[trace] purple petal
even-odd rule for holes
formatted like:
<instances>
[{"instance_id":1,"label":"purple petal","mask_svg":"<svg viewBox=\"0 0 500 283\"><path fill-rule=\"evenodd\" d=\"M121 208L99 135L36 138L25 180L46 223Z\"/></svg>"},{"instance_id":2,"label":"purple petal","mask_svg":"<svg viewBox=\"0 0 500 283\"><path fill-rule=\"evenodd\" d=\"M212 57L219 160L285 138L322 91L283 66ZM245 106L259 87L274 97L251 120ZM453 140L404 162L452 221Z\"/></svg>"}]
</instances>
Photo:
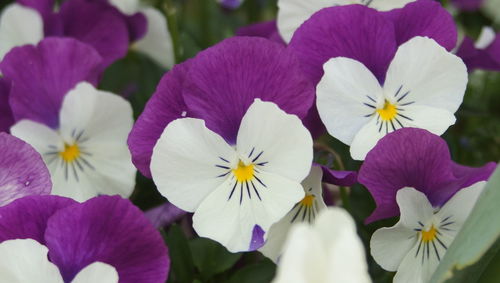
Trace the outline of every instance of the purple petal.
<instances>
[{"instance_id":1,"label":"purple petal","mask_svg":"<svg viewBox=\"0 0 500 283\"><path fill-rule=\"evenodd\" d=\"M302 118L306 115L313 102L314 96L314 87L307 81L298 67L296 58L281 45L265 39L256 37L233 37L203 51L194 59L186 76L184 92L185 101L194 117L200 118L205 120L207 127L224 137L228 143L234 143L241 119L255 98L276 103L281 109L290 114L294 114Z\"/></svg>"},{"instance_id":2,"label":"purple petal","mask_svg":"<svg viewBox=\"0 0 500 283\"><path fill-rule=\"evenodd\" d=\"M421 0L407 4L405 7L387 12L385 15L394 22L397 44L400 45L412 38L418 36L425 36L433 39L449 51L455 48L457 39L457 29L453 17L447 10L443 8L439 2L428 0Z\"/></svg>"},{"instance_id":3,"label":"purple petal","mask_svg":"<svg viewBox=\"0 0 500 283\"><path fill-rule=\"evenodd\" d=\"M262 22L239 28L236 32L236 36L250 36L261 37L266 38L280 44L286 45L286 44L278 32L276 20L271 20L273 21Z\"/></svg>"},{"instance_id":4,"label":"purple petal","mask_svg":"<svg viewBox=\"0 0 500 283\"><path fill-rule=\"evenodd\" d=\"M492 172L491 165L478 169L459 166L455 167L450 155L446 142L440 137L425 130L412 128L403 128L387 135L378 142L374 149L369 152L360 170L358 179L360 183L366 186L377 204L377 209L364 221L367 223L386 218L397 216L400 212L396 202L396 192L403 187L412 187L424 193L434 207L441 206L459 190L476 181L485 180L489 177L488 172Z\"/></svg>"},{"instance_id":5,"label":"purple petal","mask_svg":"<svg viewBox=\"0 0 500 283\"><path fill-rule=\"evenodd\" d=\"M93 262L98 261L112 265L118 272L121 283L149 283L166 282L170 263L167 249L160 234L144 216L142 212L128 201L117 196L101 196L80 204L60 210L49 219L45 235L46 244L49 249L49 257L59 268L66 282L71 281L80 270Z\"/></svg>"},{"instance_id":6,"label":"purple petal","mask_svg":"<svg viewBox=\"0 0 500 283\"><path fill-rule=\"evenodd\" d=\"M0 132L9 132L10 127L14 124L14 121L12 113L9 102L10 84L4 78L0 78Z\"/></svg>"},{"instance_id":7,"label":"purple petal","mask_svg":"<svg viewBox=\"0 0 500 283\"><path fill-rule=\"evenodd\" d=\"M265 233L259 225L255 225L252 232L252 236L249 248L249 251L254 251L260 248L264 245L265 241L264 240L264 235Z\"/></svg>"},{"instance_id":8,"label":"purple petal","mask_svg":"<svg viewBox=\"0 0 500 283\"><path fill-rule=\"evenodd\" d=\"M351 186L357 183L357 172L353 171L339 171L330 169L327 167L323 165L317 165L315 166L320 166L323 172L323 176L322 180L323 182L335 185L342 186Z\"/></svg>"},{"instance_id":9,"label":"purple petal","mask_svg":"<svg viewBox=\"0 0 500 283\"><path fill-rule=\"evenodd\" d=\"M452 171L454 176L458 179L457 182L461 188L468 187L480 181L488 180L496 168L497 163L493 162L490 162L485 165L479 168L475 168L459 165L461 164L452 163Z\"/></svg>"},{"instance_id":10,"label":"purple petal","mask_svg":"<svg viewBox=\"0 0 500 283\"><path fill-rule=\"evenodd\" d=\"M238 8L239 7L240 7L243 2L243 0L218 0L218 1L224 8L231 9L233 10Z\"/></svg>"},{"instance_id":11,"label":"purple petal","mask_svg":"<svg viewBox=\"0 0 500 283\"><path fill-rule=\"evenodd\" d=\"M460 46L456 54L458 56L462 58L467 67L469 72L471 72L476 69L481 69L495 71L500 71L500 37L497 33L495 40L485 49L477 49L473 40L469 37L465 37Z\"/></svg>"},{"instance_id":12,"label":"purple petal","mask_svg":"<svg viewBox=\"0 0 500 283\"><path fill-rule=\"evenodd\" d=\"M31 238L45 245L45 240L44 236L48 219L56 212L61 209L78 203L71 199L57 196L29 196L14 201L8 205L0 208L0 242L13 239L22 239Z\"/></svg>"},{"instance_id":13,"label":"purple petal","mask_svg":"<svg viewBox=\"0 0 500 283\"><path fill-rule=\"evenodd\" d=\"M127 25L129 33L130 41L133 42L138 40L142 38L146 33L148 28L148 24L147 19L143 13L136 13L136 14L129 16L125 16L125 18Z\"/></svg>"},{"instance_id":14,"label":"purple petal","mask_svg":"<svg viewBox=\"0 0 500 283\"><path fill-rule=\"evenodd\" d=\"M52 186L51 177L49 172L41 156L33 147L21 140L15 137L5 133L0 133L0 206L4 206L16 199L31 195L43 195L50 194Z\"/></svg>"},{"instance_id":15,"label":"purple petal","mask_svg":"<svg viewBox=\"0 0 500 283\"><path fill-rule=\"evenodd\" d=\"M303 122L304 126L308 129L311 134L312 138L314 139L318 138L326 132L326 129L320 117L315 102L312 107L309 110L306 116L303 120Z\"/></svg>"},{"instance_id":16,"label":"purple petal","mask_svg":"<svg viewBox=\"0 0 500 283\"><path fill-rule=\"evenodd\" d=\"M154 226L158 228L165 227L171 224L179 219L183 216L187 214L187 212L178 208L170 203L165 203L165 204L149 210L145 212L145 216L152 222Z\"/></svg>"},{"instance_id":17,"label":"purple petal","mask_svg":"<svg viewBox=\"0 0 500 283\"><path fill-rule=\"evenodd\" d=\"M484 0L452 0L453 5L457 7L458 9L466 11L474 11L478 10L481 6L483 4Z\"/></svg>"},{"instance_id":18,"label":"purple petal","mask_svg":"<svg viewBox=\"0 0 500 283\"><path fill-rule=\"evenodd\" d=\"M127 54L129 42L129 38L127 24L124 18L108 5L104 3L91 3L84 0L73 0L69 1L65 1L61 7L60 14L64 30L64 36L75 38L94 47L99 53L103 59L102 64L104 68L108 66L115 61L123 57Z\"/></svg>"},{"instance_id":19,"label":"purple petal","mask_svg":"<svg viewBox=\"0 0 500 283\"><path fill-rule=\"evenodd\" d=\"M19 4L32 8L36 10L42 15L45 17L45 15L48 15L52 13L54 6L54 0L16 0Z\"/></svg>"},{"instance_id":20,"label":"purple petal","mask_svg":"<svg viewBox=\"0 0 500 283\"><path fill-rule=\"evenodd\" d=\"M98 69L102 59L93 48L74 39L48 38L39 43L37 47L29 45L15 48L6 55L0 65L5 78L11 81L10 104L15 120L28 119L45 124L54 128L58 126L58 116L64 95L79 82L88 81L95 84L99 75Z\"/></svg>"},{"instance_id":21,"label":"purple petal","mask_svg":"<svg viewBox=\"0 0 500 283\"><path fill-rule=\"evenodd\" d=\"M397 49L393 24L381 13L361 5L349 5L322 9L301 25L292 38L289 47L297 56L306 75L310 78L314 85L318 83L323 75L323 64L331 58L343 56L354 59L361 62L374 73L381 82L384 80L386 71L390 62L394 56Z\"/></svg>"},{"instance_id":22,"label":"purple petal","mask_svg":"<svg viewBox=\"0 0 500 283\"><path fill-rule=\"evenodd\" d=\"M154 93L146 105L144 110L137 120L128 138L128 143L132 158L133 163L144 176L151 178L150 165L153 148L167 125L174 120L183 117L182 113L189 114L181 93L185 75L188 69L190 60L182 64L177 65L163 77Z\"/></svg>"}]
</instances>

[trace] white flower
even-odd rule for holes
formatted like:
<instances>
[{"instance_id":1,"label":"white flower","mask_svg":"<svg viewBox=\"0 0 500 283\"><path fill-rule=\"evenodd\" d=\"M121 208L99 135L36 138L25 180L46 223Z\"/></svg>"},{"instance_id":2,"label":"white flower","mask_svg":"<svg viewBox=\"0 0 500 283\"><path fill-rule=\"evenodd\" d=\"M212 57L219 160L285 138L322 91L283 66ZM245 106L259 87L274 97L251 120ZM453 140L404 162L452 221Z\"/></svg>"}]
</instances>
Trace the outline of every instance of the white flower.
<instances>
[{"instance_id":1,"label":"white flower","mask_svg":"<svg viewBox=\"0 0 500 283\"><path fill-rule=\"evenodd\" d=\"M496 34L493 28L488 26L484 26L481 31L479 37L475 43L475 47L478 49L483 49L483 50L489 47L494 41L496 37Z\"/></svg>"},{"instance_id":2,"label":"white flower","mask_svg":"<svg viewBox=\"0 0 500 283\"><path fill-rule=\"evenodd\" d=\"M302 0L278 0L278 9L277 22L278 30L285 42L289 43L295 31L316 12L324 8L336 6L340 6L354 4L360 4L382 11L386 11L403 7L408 3L415 1L416 0L310 0L306 1Z\"/></svg>"},{"instance_id":3,"label":"white flower","mask_svg":"<svg viewBox=\"0 0 500 283\"><path fill-rule=\"evenodd\" d=\"M399 206L401 215L398 223L392 227L379 229L373 234L370 245L372 255L377 263L387 271L397 271L394 281L396 283L421 283L428 282L448 248L463 225L483 189L486 182L482 181L459 191L445 204L440 208L433 208L424 194L412 188L404 188L398 191L396 200Z\"/></svg>"},{"instance_id":4,"label":"white flower","mask_svg":"<svg viewBox=\"0 0 500 283\"><path fill-rule=\"evenodd\" d=\"M355 223L349 214L342 209L333 207L324 210L320 213L313 225L300 223L293 226L286 241L284 251L279 263L276 277L272 283L366 283L371 282L368 272L363 244L357 235Z\"/></svg>"},{"instance_id":5,"label":"white flower","mask_svg":"<svg viewBox=\"0 0 500 283\"><path fill-rule=\"evenodd\" d=\"M172 39L168 27L167 21L164 15L155 8L147 6L142 6L139 0L109 0L109 3L126 15L132 15L138 13L143 13L147 20L147 31L143 38L140 39L132 45L132 49L133 49L148 56L161 66L168 69L172 68L175 63L175 58Z\"/></svg>"},{"instance_id":6,"label":"white flower","mask_svg":"<svg viewBox=\"0 0 500 283\"><path fill-rule=\"evenodd\" d=\"M322 177L323 173L320 167L316 166L312 166L310 173L302 182L302 186L305 193L305 197L293 207L291 211L282 219L278 222L272 225L266 237L265 245L258 250L276 263L278 261L279 257L282 253L283 246L291 227L297 223L312 223L321 211L326 208L322 194Z\"/></svg>"},{"instance_id":7,"label":"white flower","mask_svg":"<svg viewBox=\"0 0 500 283\"><path fill-rule=\"evenodd\" d=\"M341 57L331 59L323 65L325 73L317 87L317 106L320 116L330 135L351 146L350 151L354 159L363 160L368 152L374 147L378 140L390 132L403 127L423 128L437 135L443 134L449 126L455 123L454 114L462 102L468 78L466 66L460 58L448 52L431 38L415 37L399 47L388 69L383 87L376 78L362 63L352 59Z\"/></svg>"},{"instance_id":8,"label":"white flower","mask_svg":"<svg viewBox=\"0 0 500 283\"><path fill-rule=\"evenodd\" d=\"M50 172L53 185L52 194L69 197L79 201L84 201L100 194L118 194L128 198L134 189L136 170L132 163L126 141L133 124L132 109L129 102L118 96L111 93L97 90L90 83L82 82L66 94L59 115L60 124L57 130L52 129L42 124L29 120L22 120L14 125L11 129L11 133L32 145L42 156Z\"/></svg>"},{"instance_id":9,"label":"white flower","mask_svg":"<svg viewBox=\"0 0 500 283\"><path fill-rule=\"evenodd\" d=\"M253 229L268 231L271 225L278 221L299 201L305 196L300 182L308 175L312 161L312 138L298 117L287 114L271 102L263 102L257 99L248 109L241 122L235 147L226 143L223 138L206 128L203 119L184 118L173 121L165 129L153 150L151 165L153 179L162 195L179 208L194 213L193 225L198 235L218 241L232 252L250 250Z\"/></svg>"},{"instance_id":10,"label":"white flower","mask_svg":"<svg viewBox=\"0 0 500 283\"><path fill-rule=\"evenodd\" d=\"M3 58L12 48L28 44L36 44L44 38L44 29L43 20L40 14L36 10L22 6L18 4L9 4L2 12L0 19L0 62Z\"/></svg>"},{"instance_id":11,"label":"white flower","mask_svg":"<svg viewBox=\"0 0 500 283\"><path fill-rule=\"evenodd\" d=\"M8 240L0 243L0 275L0 283L25 283L29 282L34 283L40 282L63 283L64 281L57 266L52 263L48 260L48 249L36 241L31 239L18 239L16 240ZM107 264L100 262L94 262L81 270L71 282L76 283L116 283L119 279L118 274L115 268Z\"/></svg>"}]
</instances>

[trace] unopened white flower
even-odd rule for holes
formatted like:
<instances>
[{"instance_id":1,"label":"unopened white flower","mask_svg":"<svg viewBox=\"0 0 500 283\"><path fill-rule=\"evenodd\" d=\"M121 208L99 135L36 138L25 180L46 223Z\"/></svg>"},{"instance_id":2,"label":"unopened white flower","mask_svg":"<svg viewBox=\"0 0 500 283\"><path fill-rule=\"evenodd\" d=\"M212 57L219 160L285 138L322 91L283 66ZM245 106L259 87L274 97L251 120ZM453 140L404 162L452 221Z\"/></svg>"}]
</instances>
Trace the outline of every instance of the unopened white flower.
<instances>
[{"instance_id":1,"label":"unopened white flower","mask_svg":"<svg viewBox=\"0 0 500 283\"><path fill-rule=\"evenodd\" d=\"M304 192L300 183L308 174L312 163L312 138L297 116L284 113L276 104L256 99L248 109L241 122L237 137L236 145L231 146L220 136L207 128L203 120L190 118L181 118L170 123L165 129L153 150L151 169L153 179L161 194L178 207L189 212L194 212L193 223L194 228L199 235L218 241L232 252L249 250L253 241L253 232L258 231L267 232L272 225L288 213L296 203L303 199Z\"/></svg>"},{"instance_id":2,"label":"unopened white flower","mask_svg":"<svg viewBox=\"0 0 500 283\"><path fill-rule=\"evenodd\" d=\"M28 120L21 120L11 128L11 133L32 145L42 156L50 172L53 185L52 194L69 197L79 201L84 201L101 194L118 194L124 197L129 197L134 188L136 170L132 163L126 141L133 124L132 108L129 102L118 96L108 92L97 90L90 84L83 81L65 95L59 115L60 124L58 129L52 129L43 124Z\"/></svg>"},{"instance_id":3,"label":"unopened white flower","mask_svg":"<svg viewBox=\"0 0 500 283\"><path fill-rule=\"evenodd\" d=\"M340 6L354 4L360 4L382 11L386 11L403 7L408 3L415 1L416 0L310 0L306 1L302 0L278 0L278 9L277 22L278 30L283 39L288 43L297 29L316 12L324 8L336 6Z\"/></svg>"},{"instance_id":4,"label":"unopened white flower","mask_svg":"<svg viewBox=\"0 0 500 283\"><path fill-rule=\"evenodd\" d=\"M361 63L353 59L342 57L333 58L323 65L324 75L317 87L317 106L320 116L330 135L350 146L351 155L354 159L363 160L368 152L374 147L378 140L388 133L404 127L412 127L425 129L437 135L443 134L456 120L454 114L462 102L468 79L467 68L460 58L449 52L432 39L424 37L415 37L399 47L387 71L385 81L382 86L375 76Z\"/></svg>"},{"instance_id":5,"label":"unopened white flower","mask_svg":"<svg viewBox=\"0 0 500 283\"><path fill-rule=\"evenodd\" d=\"M322 211L316 219L313 225L302 223L297 224L292 227L284 247L284 252L279 261L276 278L271 282L276 283L364 283L371 282L368 272L364 247L356 232L356 226L351 216L344 209L331 207Z\"/></svg>"},{"instance_id":6,"label":"unopened white flower","mask_svg":"<svg viewBox=\"0 0 500 283\"><path fill-rule=\"evenodd\" d=\"M305 197L293 207L287 215L278 222L272 225L266 236L265 245L258 250L276 263L279 259L279 257L282 253L283 246L291 228L294 224L301 223L313 223L320 212L326 208L322 194L322 182L323 172L319 166L312 166L310 173L302 182L302 186L305 193Z\"/></svg>"},{"instance_id":7,"label":"unopened white flower","mask_svg":"<svg viewBox=\"0 0 500 283\"><path fill-rule=\"evenodd\" d=\"M392 227L379 229L373 235L370 243L371 253L377 263L387 271L397 271L393 283L424 283L428 281L470 213L483 189L486 182L482 181L459 191L445 204L441 207L434 208L424 194L412 188L404 188L398 191L396 199L400 209L400 221Z\"/></svg>"},{"instance_id":8,"label":"unopened white flower","mask_svg":"<svg viewBox=\"0 0 500 283\"><path fill-rule=\"evenodd\" d=\"M63 283L64 281L57 266L48 260L48 248L32 239L17 239L15 240L8 240L0 243L0 275L0 283L28 283ZM70 283L117 283L119 279L116 269L110 265L100 262L94 262L80 271Z\"/></svg>"}]
</instances>

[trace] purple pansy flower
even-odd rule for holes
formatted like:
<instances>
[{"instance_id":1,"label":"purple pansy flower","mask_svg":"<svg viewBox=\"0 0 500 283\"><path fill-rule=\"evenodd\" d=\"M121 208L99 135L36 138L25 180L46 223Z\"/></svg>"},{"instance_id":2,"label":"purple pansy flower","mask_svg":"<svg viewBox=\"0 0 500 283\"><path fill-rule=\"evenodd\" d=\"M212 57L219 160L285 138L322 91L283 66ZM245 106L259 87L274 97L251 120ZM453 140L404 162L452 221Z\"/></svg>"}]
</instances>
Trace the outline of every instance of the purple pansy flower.
<instances>
[{"instance_id":1,"label":"purple pansy flower","mask_svg":"<svg viewBox=\"0 0 500 283\"><path fill-rule=\"evenodd\" d=\"M485 1L486 0L451 0L452 4L459 9L465 11L474 11L479 9Z\"/></svg>"},{"instance_id":2,"label":"purple pansy flower","mask_svg":"<svg viewBox=\"0 0 500 283\"><path fill-rule=\"evenodd\" d=\"M312 86L303 76L297 65L296 59L283 46L262 38L246 37L234 37L226 40L200 53L196 58L177 66L165 75L134 127L129 137L129 145L135 166L147 177L151 176L149 165L153 148L165 127L173 120L185 117L193 117L205 120L207 127L222 136L229 144L234 144L241 119L255 98L273 102L288 113L304 117L313 102L314 90Z\"/></svg>"},{"instance_id":3,"label":"purple pansy flower","mask_svg":"<svg viewBox=\"0 0 500 283\"><path fill-rule=\"evenodd\" d=\"M42 156L51 174L53 186L52 194L67 196L79 201L83 201L100 194L119 194L127 198L134 188L136 170L131 162L126 140L133 123L131 103L112 93L97 90L92 84L96 83L100 68L101 58L93 47L71 38L46 38L37 46L28 45L12 49L0 64L0 69L11 84L9 102L16 124L11 127L11 133L32 145Z\"/></svg>"},{"instance_id":4,"label":"purple pansy flower","mask_svg":"<svg viewBox=\"0 0 500 283\"><path fill-rule=\"evenodd\" d=\"M482 31L477 41L475 43L470 37L465 37L457 51L457 56L461 57L464 62L467 65L469 73L470 72L476 69L482 69L494 71L500 71L500 34L495 32L491 27L483 27Z\"/></svg>"},{"instance_id":5,"label":"purple pansy flower","mask_svg":"<svg viewBox=\"0 0 500 283\"><path fill-rule=\"evenodd\" d=\"M42 159L39 153L28 144L17 138L5 133L0 133L0 206L3 206L19 198L31 195L41 195L50 194L52 185L49 172Z\"/></svg>"},{"instance_id":6,"label":"purple pansy flower","mask_svg":"<svg viewBox=\"0 0 500 283\"><path fill-rule=\"evenodd\" d=\"M0 132L8 132L10 127L14 124L14 120L11 109L10 108L9 101L10 85L7 81L7 80L3 78L4 77L0 78Z\"/></svg>"},{"instance_id":7,"label":"purple pansy flower","mask_svg":"<svg viewBox=\"0 0 500 283\"><path fill-rule=\"evenodd\" d=\"M440 137L425 130L413 128L404 128L384 136L368 154L359 172L358 181L367 187L377 204L376 210L366 219L367 223L386 218L397 216L399 211L396 201L396 192L405 187L411 187L425 194L432 206L440 206L447 202L456 192L477 182L487 180L495 168L497 163L491 162L480 168L471 168L459 165L452 161L446 142Z\"/></svg>"},{"instance_id":8,"label":"purple pansy flower","mask_svg":"<svg viewBox=\"0 0 500 283\"><path fill-rule=\"evenodd\" d=\"M163 282L167 279L169 264L168 251L160 235L140 211L128 201L116 196L112 197L106 196L97 197L80 204L65 198L54 196L31 196L16 201L0 209L0 249L3 254L9 254L8 261L0 261L1 276L10 276L14 282L97 282ZM78 281L84 278L93 278L97 281Z\"/></svg>"},{"instance_id":9,"label":"purple pansy flower","mask_svg":"<svg viewBox=\"0 0 500 283\"><path fill-rule=\"evenodd\" d=\"M268 39L281 44L286 45L286 44L279 34L277 28L276 19L271 21L261 22L239 28L236 32L236 36L251 36L267 38Z\"/></svg>"}]
</instances>

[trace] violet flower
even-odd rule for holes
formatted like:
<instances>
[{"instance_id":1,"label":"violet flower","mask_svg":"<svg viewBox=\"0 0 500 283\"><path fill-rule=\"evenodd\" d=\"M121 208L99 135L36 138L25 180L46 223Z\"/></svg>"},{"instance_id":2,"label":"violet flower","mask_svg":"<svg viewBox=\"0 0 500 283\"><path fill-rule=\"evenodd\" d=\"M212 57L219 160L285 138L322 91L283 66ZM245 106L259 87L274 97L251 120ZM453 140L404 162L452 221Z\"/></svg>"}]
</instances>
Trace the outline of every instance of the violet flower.
<instances>
[{"instance_id":1,"label":"violet flower","mask_svg":"<svg viewBox=\"0 0 500 283\"><path fill-rule=\"evenodd\" d=\"M456 52L457 56L461 57L467 67L469 72L471 72L477 69L481 69L493 71L500 71L500 34L495 32L491 27L483 27L480 36L475 43L470 37L465 37Z\"/></svg>"}]
</instances>

